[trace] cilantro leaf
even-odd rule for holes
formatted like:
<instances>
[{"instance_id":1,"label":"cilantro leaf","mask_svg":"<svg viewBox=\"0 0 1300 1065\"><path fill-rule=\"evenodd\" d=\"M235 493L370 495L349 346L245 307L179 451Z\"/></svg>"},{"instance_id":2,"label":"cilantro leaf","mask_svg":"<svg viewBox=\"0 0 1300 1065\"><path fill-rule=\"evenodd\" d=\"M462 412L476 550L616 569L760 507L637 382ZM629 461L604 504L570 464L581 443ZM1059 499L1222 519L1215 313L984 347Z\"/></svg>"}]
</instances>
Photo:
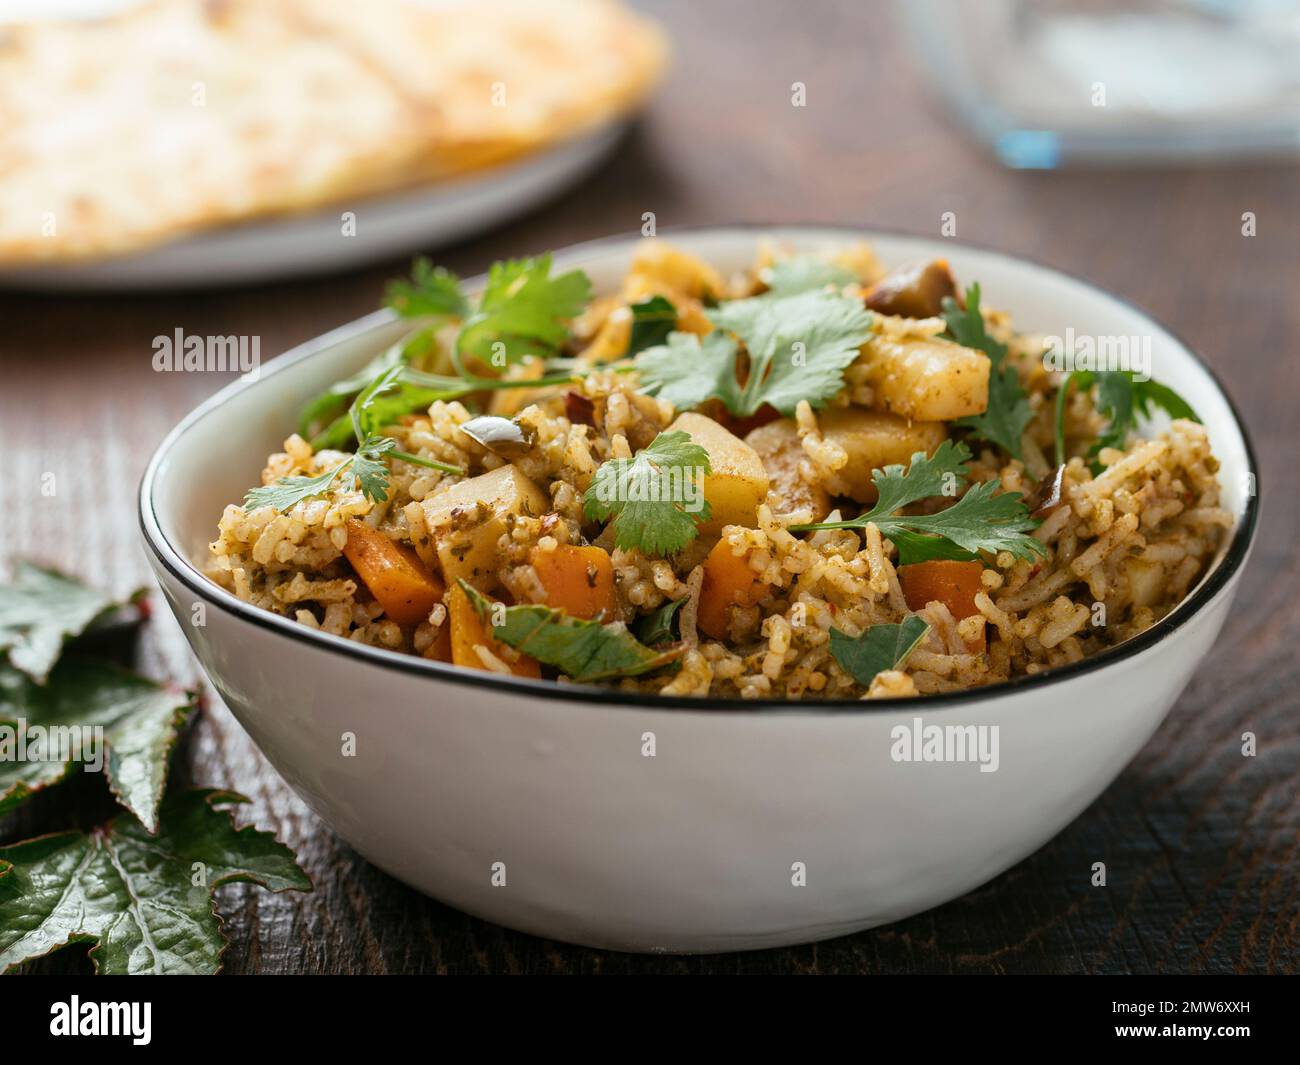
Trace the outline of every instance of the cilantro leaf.
<instances>
[{"instance_id":1,"label":"cilantro leaf","mask_svg":"<svg viewBox=\"0 0 1300 1065\"><path fill-rule=\"evenodd\" d=\"M708 520L711 508L703 495L703 480L712 470L707 451L683 431L661 432L650 445L631 458L606 460L598 469L584 496L584 512L589 519L604 522L614 516L615 544L625 550L638 549L647 556L665 556L683 549L697 534L697 524Z\"/></svg>"},{"instance_id":2,"label":"cilantro leaf","mask_svg":"<svg viewBox=\"0 0 1300 1065\"><path fill-rule=\"evenodd\" d=\"M830 651L836 662L860 684L868 687L879 672L896 668L901 665L929 631L930 626L914 614L899 624L878 624L870 627L858 637L850 637L835 627L830 630Z\"/></svg>"},{"instance_id":3,"label":"cilantro leaf","mask_svg":"<svg viewBox=\"0 0 1300 1065\"><path fill-rule=\"evenodd\" d=\"M818 408L838 392L843 384L843 372L858 356L860 347L869 338L872 315L859 300L819 290L783 297L763 296L720 304L709 316L715 326L735 333L744 343L749 355L749 373L734 406L727 404L734 414L750 416L766 403L790 416L800 400L805 399Z\"/></svg>"},{"instance_id":4,"label":"cilantro leaf","mask_svg":"<svg viewBox=\"0 0 1300 1065\"><path fill-rule=\"evenodd\" d=\"M57 659L66 640L81 634L96 622L125 605L111 597L53 569L43 568L27 561L18 561L15 566L12 584L0 585L0 653L7 653L10 664L42 684Z\"/></svg>"},{"instance_id":5,"label":"cilantro leaf","mask_svg":"<svg viewBox=\"0 0 1300 1065\"><path fill-rule=\"evenodd\" d=\"M0 757L0 814L17 805L35 791L64 779L77 763L104 759L103 767L114 795L151 831L157 829L157 812L165 783L170 753L183 725L197 707L195 692L171 692L147 679L106 663L82 658L64 659L53 669L45 686L38 686L17 671L0 665L0 720L10 721L16 750L26 751L28 758ZM94 749L94 732L87 731L80 755L65 744L56 744L56 735L83 735L80 730L101 730L105 750Z\"/></svg>"},{"instance_id":6,"label":"cilantro leaf","mask_svg":"<svg viewBox=\"0 0 1300 1065\"><path fill-rule=\"evenodd\" d=\"M687 601L687 596L666 603L648 615L639 619L634 626L634 635L643 643L650 646L655 646L676 641L678 637L676 615Z\"/></svg>"},{"instance_id":7,"label":"cilantro leaf","mask_svg":"<svg viewBox=\"0 0 1300 1065\"><path fill-rule=\"evenodd\" d=\"M320 474L312 476L295 475L281 478L272 484L255 487L247 491L242 506L249 511L265 506L270 506L277 511L282 512L307 499L327 493L337 478L352 465L355 456L349 456L338 465Z\"/></svg>"},{"instance_id":8,"label":"cilantro leaf","mask_svg":"<svg viewBox=\"0 0 1300 1065\"><path fill-rule=\"evenodd\" d=\"M160 807L157 835L152 835L133 817L125 812L89 834L73 830L0 847L0 973L76 942L95 942L89 956L99 974L213 974L219 971L226 941L213 906L212 889L224 883L248 880L272 891L311 890L312 885L289 849L265 832L233 826L227 808L247 800L231 791L201 790L172 795Z\"/></svg>"},{"instance_id":9,"label":"cilantro leaf","mask_svg":"<svg viewBox=\"0 0 1300 1065\"><path fill-rule=\"evenodd\" d=\"M1137 380L1134 372L1121 370L1109 371L1076 370L1066 376L1057 388L1055 438L1057 465L1065 463L1065 441L1064 418L1066 399L1071 385L1076 385L1081 389L1096 387L1096 409L1108 418L1108 423L1088 452L1095 475L1103 468L1095 458L1102 448L1125 449L1129 435L1135 431L1138 417L1150 417L1156 409L1162 409L1173 419L1200 420L1191 406L1171 388L1157 382Z\"/></svg>"},{"instance_id":10,"label":"cilantro leaf","mask_svg":"<svg viewBox=\"0 0 1300 1065\"><path fill-rule=\"evenodd\" d=\"M693 334L671 333L666 345L643 351L636 360L643 391L671 401L679 410L693 408L712 398L719 399L734 415L750 416L767 403L789 417L802 398L819 408L843 387L843 370L857 358L861 344L869 337L871 317L859 301L824 291L809 291L786 297L767 295L719 304L709 315L719 329L701 340ZM736 333L748 351L748 372L742 386L737 364L738 346L726 332Z\"/></svg>"},{"instance_id":11,"label":"cilantro leaf","mask_svg":"<svg viewBox=\"0 0 1300 1065\"><path fill-rule=\"evenodd\" d=\"M676 323L677 313L675 306L663 296L655 295L631 305L630 309L633 316L633 323L626 357L631 357L646 349L665 343Z\"/></svg>"},{"instance_id":12,"label":"cilantro leaf","mask_svg":"<svg viewBox=\"0 0 1300 1065\"><path fill-rule=\"evenodd\" d=\"M590 681L640 675L660 668L680 657L684 649L681 645L655 650L640 643L622 623L605 624L570 617L563 611L540 605L522 605L498 607L461 578L459 583L481 617L490 624L494 611L502 611L503 624L491 626L493 638L558 670L576 681Z\"/></svg>"},{"instance_id":13,"label":"cilantro leaf","mask_svg":"<svg viewBox=\"0 0 1300 1065\"><path fill-rule=\"evenodd\" d=\"M326 494L344 473L353 476L364 496L375 502L385 502L388 497L389 472L386 457L456 475L465 475L463 468L397 450L395 440L379 434L377 430L395 419L394 410L387 400L393 393L402 394L403 376L411 373L404 364L398 363L385 370L359 393L349 409L348 418L352 434L359 442L356 451L330 470L311 476L291 476L281 478L272 484L257 487L247 491L243 504L247 510L269 505L278 511L284 511L309 498Z\"/></svg>"},{"instance_id":14,"label":"cilantro leaf","mask_svg":"<svg viewBox=\"0 0 1300 1065\"><path fill-rule=\"evenodd\" d=\"M460 287L460 279L452 272L441 266L436 267L424 256L413 261L411 281L399 280L390 282L385 289L384 304L403 317L420 317L431 316L463 318L469 314L470 306Z\"/></svg>"},{"instance_id":15,"label":"cilantro leaf","mask_svg":"<svg viewBox=\"0 0 1300 1065\"><path fill-rule=\"evenodd\" d=\"M923 499L954 494L955 488L964 481L970 452L965 444L945 440L931 457L920 451L913 455L910 466L890 465L872 473L879 500L869 512L847 521L790 526L792 532L831 529L860 529L873 522L882 535L892 539L900 533L943 537L958 548L969 552L1007 550L1018 558L1031 559L1046 554L1046 547L1027 533L1039 524L1031 518L1020 493L1001 493L999 479L973 486L949 508L929 515L902 515L894 512ZM908 550L917 550L917 542L912 540ZM933 552L936 545L923 545Z\"/></svg>"},{"instance_id":16,"label":"cilantro leaf","mask_svg":"<svg viewBox=\"0 0 1300 1065\"><path fill-rule=\"evenodd\" d=\"M636 358L642 391L666 400L679 410L694 408L711 398L717 398L733 411L741 404L741 390L737 375L736 359L738 347L735 341L724 333L715 331L703 338L691 333L675 332L669 334L666 344L646 349Z\"/></svg>"},{"instance_id":17,"label":"cilantro leaf","mask_svg":"<svg viewBox=\"0 0 1300 1065\"><path fill-rule=\"evenodd\" d=\"M856 275L850 270L819 256L803 255L778 260L762 272L760 277L768 287L768 294L776 296L789 296L809 291L825 289L829 286L840 288L857 280Z\"/></svg>"},{"instance_id":18,"label":"cilantro leaf","mask_svg":"<svg viewBox=\"0 0 1300 1065\"><path fill-rule=\"evenodd\" d=\"M967 290L965 310L961 309L951 297L945 297L941 303L950 338L963 346L981 351L988 356L991 362L988 405L983 413L959 419L953 424L971 429L977 437L999 446L1016 458L1022 457L1021 437L1032 416L1027 396L1014 366L1004 364L1008 347L987 333L980 309L980 285L974 282Z\"/></svg>"},{"instance_id":19,"label":"cilantro leaf","mask_svg":"<svg viewBox=\"0 0 1300 1065\"><path fill-rule=\"evenodd\" d=\"M535 258L494 263L489 271L487 284L476 311L466 318L457 341L457 352L471 354L494 366L519 362L529 354L545 356L553 354L569 336L567 322L581 313L591 298L591 283L584 271L576 270L554 277L550 276L552 257L548 254Z\"/></svg>"}]
</instances>

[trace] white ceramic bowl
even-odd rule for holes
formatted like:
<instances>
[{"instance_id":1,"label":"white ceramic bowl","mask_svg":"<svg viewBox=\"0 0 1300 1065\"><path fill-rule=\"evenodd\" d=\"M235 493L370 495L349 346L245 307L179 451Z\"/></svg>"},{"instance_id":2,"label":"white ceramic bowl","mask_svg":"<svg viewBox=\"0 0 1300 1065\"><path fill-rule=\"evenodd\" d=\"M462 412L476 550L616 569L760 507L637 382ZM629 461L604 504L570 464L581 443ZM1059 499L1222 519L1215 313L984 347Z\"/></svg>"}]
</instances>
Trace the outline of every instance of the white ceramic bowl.
<instances>
[{"instance_id":1,"label":"white ceramic bowl","mask_svg":"<svg viewBox=\"0 0 1300 1065\"><path fill-rule=\"evenodd\" d=\"M1229 609L1253 536L1258 503L1248 476L1257 468L1237 414L1205 366L1172 335L1132 305L1058 272L987 250L894 235L814 228L729 229L673 232L667 239L727 270L751 263L758 237L768 234L806 249L867 237L890 265L945 255L962 281L980 280L990 303L1010 309L1023 330L1152 336L1156 377L1175 385L1204 419L1221 462L1225 499L1240 521L1211 572L1171 615L1134 640L1076 665L994 687L910 701L803 703L669 700L490 675L354 644L250 607L207 581L195 566L225 504L239 498L291 427L300 402L395 339L401 328L386 312L368 316L273 361L255 383L235 383L188 416L162 443L144 475L140 497L142 528L161 587L218 692L279 772L340 835L381 869L452 906L511 927L575 943L634 951L728 951L814 941L897 920L966 893L1035 851L1093 801L1147 741L1213 644ZM993 773L971 762L899 762L891 759L891 730L918 717L928 724L998 726L1000 763ZM581 245L559 256L561 266L583 265L600 289L617 283L636 241L621 238ZM344 733L356 734L356 756L341 757ZM190 623L199 601L208 604L203 628Z\"/></svg>"}]
</instances>

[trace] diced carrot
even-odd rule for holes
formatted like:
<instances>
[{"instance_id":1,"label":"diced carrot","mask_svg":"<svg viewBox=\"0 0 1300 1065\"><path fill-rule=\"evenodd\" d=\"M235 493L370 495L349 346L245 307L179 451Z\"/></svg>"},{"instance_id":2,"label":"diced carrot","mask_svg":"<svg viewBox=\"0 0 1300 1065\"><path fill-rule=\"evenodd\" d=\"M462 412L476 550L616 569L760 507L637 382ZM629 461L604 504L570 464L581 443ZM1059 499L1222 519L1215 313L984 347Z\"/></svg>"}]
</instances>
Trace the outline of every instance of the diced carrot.
<instances>
[{"instance_id":1,"label":"diced carrot","mask_svg":"<svg viewBox=\"0 0 1300 1065\"><path fill-rule=\"evenodd\" d=\"M530 554L530 562L547 594L546 606L566 610L570 616L590 620L604 613L606 620L612 620L616 605L614 571L609 553L601 547L589 546L559 545L552 552L535 547Z\"/></svg>"},{"instance_id":2,"label":"diced carrot","mask_svg":"<svg viewBox=\"0 0 1300 1065\"><path fill-rule=\"evenodd\" d=\"M933 600L943 603L956 620L980 614L973 598L983 589L982 580L983 565L979 561L929 560L899 567L898 574L902 592L910 610L917 611ZM968 647L972 653L981 653L985 650L986 640L968 641Z\"/></svg>"},{"instance_id":3,"label":"diced carrot","mask_svg":"<svg viewBox=\"0 0 1300 1065\"><path fill-rule=\"evenodd\" d=\"M530 657L521 654L495 640L475 607L460 585L456 584L451 587L447 597L451 647L451 661L458 666L483 670L489 669L475 648L482 645L509 667L514 676L541 678L540 664Z\"/></svg>"},{"instance_id":4,"label":"diced carrot","mask_svg":"<svg viewBox=\"0 0 1300 1065\"><path fill-rule=\"evenodd\" d=\"M347 542L343 553L383 609L388 618L402 625L415 624L425 619L436 604L442 600L445 589L440 579L430 572L414 552L358 519L347 520Z\"/></svg>"},{"instance_id":5,"label":"diced carrot","mask_svg":"<svg viewBox=\"0 0 1300 1065\"><path fill-rule=\"evenodd\" d=\"M723 640L727 638L733 606L750 606L759 601L766 592L767 587L749 566L746 555L735 555L729 542L724 537L711 551L704 561L704 572L697 617L697 627L713 639Z\"/></svg>"}]
</instances>

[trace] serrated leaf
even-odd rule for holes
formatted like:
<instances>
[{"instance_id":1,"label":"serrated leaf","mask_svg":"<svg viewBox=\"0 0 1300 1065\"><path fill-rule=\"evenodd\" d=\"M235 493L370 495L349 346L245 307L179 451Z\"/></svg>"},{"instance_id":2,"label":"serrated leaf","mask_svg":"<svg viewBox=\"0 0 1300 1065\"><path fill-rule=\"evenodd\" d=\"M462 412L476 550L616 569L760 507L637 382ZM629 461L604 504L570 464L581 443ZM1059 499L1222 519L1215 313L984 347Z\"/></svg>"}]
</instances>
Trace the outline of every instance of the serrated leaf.
<instances>
[{"instance_id":1,"label":"serrated leaf","mask_svg":"<svg viewBox=\"0 0 1300 1065\"><path fill-rule=\"evenodd\" d=\"M7 722L16 745L11 752L0 742L0 814L15 806L33 792L63 779L77 764L76 752L48 747L43 761L17 760L18 744L28 751L35 735L51 735L50 730L73 730L91 746L82 752L82 760L102 756L109 785L120 802L151 830L157 827L158 809L165 785L170 753L183 726L196 707L194 692L171 692L148 679L104 662L74 657L60 661L42 687L15 670L0 665L0 721ZM92 738L98 728L105 748L96 753Z\"/></svg>"},{"instance_id":2,"label":"serrated leaf","mask_svg":"<svg viewBox=\"0 0 1300 1065\"><path fill-rule=\"evenodd\" d=\"M977 437L999 446L1016 458L1021 458L1023 432L1032 418L1032 411L1015 366L1004 365L1008 350L1006 346L987 332L980 308L980 285L974 282L967 290L965 308L960 308L950 296L942 300L943 316L948 327L948 334L958 344L985 353L991 361L987 410L979 414L958 419L954 425L971 429Z\"/></svg>"},{"instance_id":3,"label":"serrated leaf","mask_svg":"<svg viewBox=\"0 0 1300 1065\"><path fill-rule=\"evenodd\" d=\"M90 833L63 832L0 848L0 973L74 942L94 942L89 955L99 974L213 974L219 971L226 941L213 906L212 890L223 883L247 880L273 891L311 890L312 884L288 849L267 832L233 826L228 807L248 800L232 792L201 790L174 795L161 805L158 834L151 836L135 818L125 813Z\"/></svg>"},{"instance_id":4,"label":"serrated leaf","mask_svg":"<svg viewBox=\"0 0 1300 1065\"><path fill-rule=\"evenodd\" d=\"M830 286L841 288L857 280L853 271L816 255L794 256L776 261L762 273L762 279L773 296L786 296L824 289Z\"/></svg>"},{"instance_id":5,"label":"serrated leaf","mask_svg":"<svg viewBox=\"0 0 1300 1065\"><path fill-rule=\"evenodd\" d=\"M0 585L0 652L7 652L9 663L38 682L43 682L59 656L66 640L81 634L93 623L126 604L63 573L24 561L18 561L11 584Z\"/></svg>"},{"instance_id":6,"label":"serrated leaf","mask_svg":"<svg viewBox=\"0 0 1300 1065\"><path fill-rule=\"evenodd\" d=\"M601 464L584 496L584 513L590 520L607 521L613 516L615 545L625 550L637 549L648 556L661 557L678 552L696 537L699 524L708 520L712 509L703 495L703 480L712 470L707 451L682 430L659 433L651 444L631 458L610 459Z\"/></svg>"},{"instance_id":7,"label":"serrated leaf","mask_svg":"<svg viewBox=\"0 0 1300 1065\"><path fill-rule=\"evenodd\" d=\"M868 687L879 672L896 668L901 665L929 631L929 625L917 616L910 616L899 624L875 624L857 637L852 637L835 628L830 629L830 650L837 663L859 683Z\"/></svg>"}]
</instances>

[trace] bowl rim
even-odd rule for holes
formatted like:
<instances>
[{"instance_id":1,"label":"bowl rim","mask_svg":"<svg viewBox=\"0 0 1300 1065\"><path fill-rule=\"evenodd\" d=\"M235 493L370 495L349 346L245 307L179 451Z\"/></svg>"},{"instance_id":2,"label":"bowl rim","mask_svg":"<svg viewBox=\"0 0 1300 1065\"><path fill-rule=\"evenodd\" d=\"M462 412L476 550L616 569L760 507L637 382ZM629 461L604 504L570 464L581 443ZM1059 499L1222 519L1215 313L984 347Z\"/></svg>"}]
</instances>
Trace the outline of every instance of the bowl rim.
<instances>
[{"instance_id":1,"label":"bowl rim","mask_svg":"<svg viewBox=\"0 0 1300 1065\"><path fill-rule=\"evenodd\" d=\"M1135 301L1115 294L1088 279L1025 256L968 241L947 241L952 247L963 247L1051 274L1128 307L1165 332L1205 372L1224 401L1242 441L1249 472L1255 481L1225 554L1212 572L1170 613L1140 634L1077 662L975 688L913 696L797 700L672 696L548 680L512 677L454 666L409 654L363 644L306 627L291 619L247 604L203 575L163 534L154 506L153 487L164 457L194 425L267 376L293 367L328 347L394 321L394 312L382 309L348 322L294 347L262 367L256 379L233 381L193 409L164 436L147 463L138 488L138 513L142 536L149 551L172 577L198 597L230 615L296 641L386 669L519 696L644 709L737 713L870 713L911 709L919 713L1036 691L1095 672L1146 652L1177 632L1220 595L1245 564L1257 534L1260 503L1259 463L1247 426L1225 386L1208 362L1174 330ZM778 236L782 230L845 236L852 234L869 241L878 236L933 242L932 236L887 228L821 223L735 223L660 227L657 236L730 232ZM582 241L555 251L569 258L644 239L624 232ZM465 279L469 288L485 283L486 274Z\"/></svg>"}]
</instances>

